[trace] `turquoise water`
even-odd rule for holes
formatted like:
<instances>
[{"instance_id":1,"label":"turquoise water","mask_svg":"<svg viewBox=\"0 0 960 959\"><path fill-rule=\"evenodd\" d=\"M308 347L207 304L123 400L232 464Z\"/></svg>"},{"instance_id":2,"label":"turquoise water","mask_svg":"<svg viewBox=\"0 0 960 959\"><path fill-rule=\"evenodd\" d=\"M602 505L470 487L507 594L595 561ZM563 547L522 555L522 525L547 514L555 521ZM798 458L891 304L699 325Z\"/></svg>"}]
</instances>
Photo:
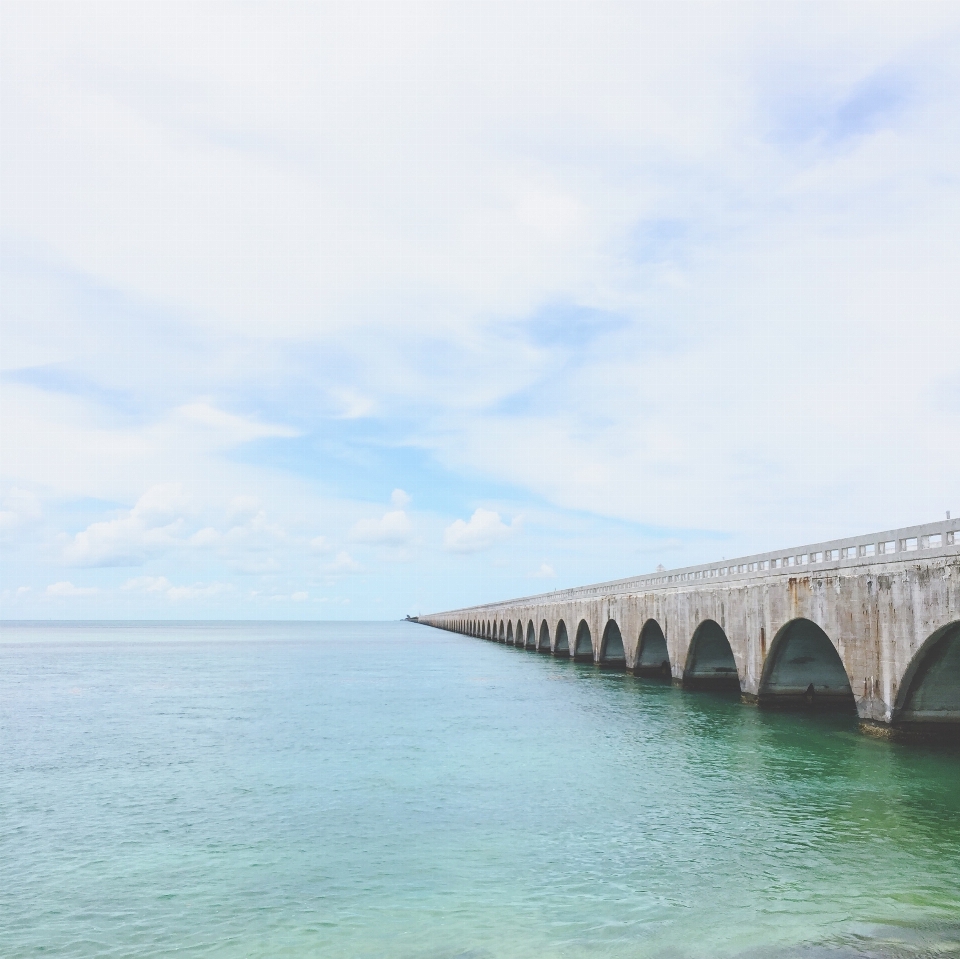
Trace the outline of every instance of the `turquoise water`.
<instances>
[{"instance_id":1,"label":"turquoise water","mask_svg":"<svg viewBox=\"0 0 960 959\"><path fill-rule=\"evenodd\" d=\"M722 697L690 692L408 624L250 624L219 626L3 627L0 631L0 956L371 957L430 959L497 957L960 956L960 755L926 747L896 745L861 736L852 721L765 713Z\"/></svg>"}]
</instances>

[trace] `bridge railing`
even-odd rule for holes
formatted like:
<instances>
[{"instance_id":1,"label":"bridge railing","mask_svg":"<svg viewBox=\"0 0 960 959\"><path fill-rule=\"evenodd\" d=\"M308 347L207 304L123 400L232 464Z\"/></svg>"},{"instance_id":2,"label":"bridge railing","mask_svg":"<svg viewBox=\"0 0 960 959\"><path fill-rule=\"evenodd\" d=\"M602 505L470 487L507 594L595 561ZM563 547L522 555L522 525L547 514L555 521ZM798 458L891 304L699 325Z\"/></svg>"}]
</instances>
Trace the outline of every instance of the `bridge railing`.
<instances>
[{"instance_id":1,"label":"bridge railing","mask_svg":"<svg viewBox=\"0 0 960 959\"><path fill-rule=\"evenodd\" d=\"M804 573L833 571L844 568L870 565L960 553L960 517L933 523L818 543L790 549L774 551L672 570L658 570L653 573L579 587L570 588L471 607L438 615L448 616L458 612L489 610L510 606L561 602L634 592L678 588L699 581L704 585L727 583L775 575L793 576Z\"/></svg>"}]
</instances>

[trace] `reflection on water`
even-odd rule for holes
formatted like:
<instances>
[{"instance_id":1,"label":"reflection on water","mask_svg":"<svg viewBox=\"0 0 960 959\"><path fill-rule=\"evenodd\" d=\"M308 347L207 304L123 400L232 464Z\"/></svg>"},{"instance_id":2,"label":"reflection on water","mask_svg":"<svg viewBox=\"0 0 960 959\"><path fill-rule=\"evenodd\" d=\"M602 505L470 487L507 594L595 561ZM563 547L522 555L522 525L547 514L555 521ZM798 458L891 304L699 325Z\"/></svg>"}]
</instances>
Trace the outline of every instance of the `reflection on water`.
<instances>
[{"instance_id":1,"label":"reflection on water","mask_svg":"<svg viewBox=\"0 0 960 959\"><path fill-rule=\"evenodd\" d=\"M766 713L720 693L700 693L405 624L250 625L246 626L52 629L4 627L0 633L0 940L3 956L166 956L452 957L881 957L960 956L960 755L939 747L882 742L859 734L855 717Z\"/></svg>"}]
</instances>

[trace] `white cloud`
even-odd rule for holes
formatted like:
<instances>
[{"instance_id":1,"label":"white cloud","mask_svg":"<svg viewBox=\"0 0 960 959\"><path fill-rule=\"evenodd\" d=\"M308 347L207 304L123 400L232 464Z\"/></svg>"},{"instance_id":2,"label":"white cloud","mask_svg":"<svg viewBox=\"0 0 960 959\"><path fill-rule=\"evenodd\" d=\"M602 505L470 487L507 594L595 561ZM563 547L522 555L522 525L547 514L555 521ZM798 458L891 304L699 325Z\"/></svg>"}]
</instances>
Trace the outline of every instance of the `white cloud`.
<instances>
[{"instance_id":1,"label":"white cloud","mask_svg":"<svg viewBox=\"0 0 960 959\"><path fill-rule=\"evenodd\" d=\"M164 576L143 576L130 579L124 583L121 589L126 592L150 594L161 596L171 601L186 601L211 598L227 593L233 592L235 588L233 584L223 582L201 583L184 586L177 586L173 584Z\"/></svg>"},{"instance_id":2,"label":"white cloud","mask_svg":"<svg viewBox=\"0 0 960 959\"><path fill-rule=\"evenodd\" d=\"M184 519L176 514L189 504L180 484L166 484L153 487L140 498L134 508L115 519L91 524L84 530L76 534L63 550L63 558L70 566L139 566L150 556L182 542Z\"/></svg>"},{"instance_id":3,"label":"white cloud","mask_svg":"<svg viewBox=\"0 0 960 959\"><path fill-rule=\"evenodd\" d=\"M216 554L238 571L261 573L278 569L280 565L275 551L289 540L283 527L269 520L258 498L246 495L234 497L227 508L227 528L223 531L207 524L191 533L189 529L196 518L185 514L194 512L193 502L179 483L154 486L142 496L133 508L112 519L94 523L75 535L63 548L63 561L76 566L135 566L174 550L215 550Z\"/></svg>"},{"instance_id":4,"label":"white cloud","mask_svg":"<svg viewBox=\"0 0 960 959\"><path fill-rule=\"evenodd\" d=\"M400 546L408 543L413 531L412 523L404 510L395 510L385 514L379 519L362 519L356 522L350 532L350 539L359 542L379 545Z\"/></svg>"},{"instance_id":5,"label":"white cloud","mask_svg":"<svg viewBox=\"0 0 960 959\"><path fill-rule=\"evenodd\" d=\"M330 391L340 407L339 419L359 419L372 416L376 411L376 403L372 398L359 394L354 389L344 388Z\"/></svg>"},{"instance_id":6,"label":"white cloud","mask_svg":"<svg viewBox=\"0 0 960 959\"><path fill-rule=\"evenodd\" d=\"M125 591L134 591L152 593L165 593L171 588L171 584L167 578L162 576L154 577L146 576L129 579L121 588Z\"/></svg>"},{"instance_id":7,"label":"white cloud","mask_svg":"<svg viewBox=\"0 0 960 959\"><path fill-rule=\"evenodd\" d=\"M542 563L540 567L536 571L531 574L531 578L552 579L556 577L556 573L552 566L546 563Z\"/></svg>"},{"instance_id":8,"label":"white cloud","mask_svg":"<svg viewBox=\"0 0 960 959\"><path fill-rule=\"evenodd\" d=\"M310 540L310 549L318 553L326 553L331 551L333 547L329 540L322 535L318 535Z\"/></svg>"},{"instance_id":9,"label":"white cloud","mask_svg":"<svg viewBox=\"0 0 960 959\"><path fill-rule=\"evenodd\" d=\"M288 537L285 529L277 523L270 522L260 503L244 497L240 502L235 501L232 515L235 522L220 538L220 554L235 570L246 573L264 573L278 570L281 566L279 554L288 544Z\"/></svg>"},{"instance_id":10,"label":"white cloud","mask_svg":"<svg viewBox=\"0 0 960 959\"><path fill-rule=\"evenodd\" d=\"M297 602L302 602L306 601L309 597L309 593L306 591L295 591L290 597L292 601Z\"/></svg>"},{"instance_id":11,"label":"white cloud","mask_svg":"<svg viewBox=\"0 0 960 959\"><path fill-rule=\"evenodd\" d=\"M34 493L15 486L3 492L0 501L0 533L11 532L37 520L41 517L42 511L39 497Z\"/></svg>"},{"instance_id":12,"label":"white cloud","mask_svg":"<svg viewBox=\"0 0 960 959\"><path fill-rule=\"evenodd\" d=\"M61 581L56 583L48 585L46 589L46 594L50 596L59 597L71 597L91 596L99 593L99 589L95 587L78 587L69 581Z\"/></svg>"},{"instance_id":13,"label":"white cloud","mask_svg":"<svg viewBox=\"0 0 960 959\"><path fill-rule=\"evenodd\" d=\"M190 586L172 586L167 589L165 595L172 601L176 602L209 598L236 591L233 584L221 582L215 582L207 584L198 584Z\"/></svg>"},{"instance_id":14,"label":"white cloud","mask_svg":"<svg viewBox=\"0 0 960 959\"><path fill-rule=\"evenodd\" d=\"M212 527L204 527L191 535L189 539L190 545L201 548L216 546L222 541L222 535L219 531Z\"/></svg>"},{"instance_id":15,"label":"white cloud","mask_svg":"<svg viewBox=\"0 0 960 959\"><path fill-rule=\"evenodd\" d=\"M224 445L235 445L248 442L252 440L276 437L291 438L300 435L298 430L287 426L275 424L263 424L251 418L246 418L220 410L204 402L197 402L181 406L177 411L180 418L189 424L201 426L215 433Z\"/></svg>"},{"instance_id":16,"label":"white cloud","mask_svg":"<svg viewBox=\"0 0 960 959\"><path fill-rule=\"evenodd\" d=\"M411 496L402 489L396 487L391 494L391 504L397 509L403 509L409 505L411 501Z\"/></svg>"},{"instance_id":17,"label":"white cloud","mask_svg":"<svg viewBox=\"0 0 960 959\"><path fill-rule=\"evenodd\" d=\"M477 508L468 522L458 519L444 530L444 546L448 551L466 553L480 551L489 548L507 537L516 523L515 519L510 527L503 523L499 513L481 508Z\"/></svg>"},{"instance_id":18,"label":"white cloud","mask_svg":"<svg viewBox=\"0 0 960 959\"><path fill-rule=\"evenodd\" d=\"M230 522L234 524L242 524L251 523L263 516L264 512L261 502L257 497L246 495L240 495L231 500L227 515Z\"/></svg>"},{"instance_id":19,"label":"white cloud","mask_svg":"<svg viewBox=\"0 0 960 959\"><path fill-rule=\"evenodd\" d=\"M327 565L324 569L329 573L337 574L340 573L356 573L362 570L361 564L354 559L345 551L340 551L333 562Z\"/></svg>"},{"instance_id":20,"label":"white cloud","mask_svg":"<svg viewBox=\"0 0 960 959\"><path fill-rule=\"evenodd\" d=\"M143 519L146 524L160 524L173 522L191 510L192 502L181 483L156 484L140 497L131 514Z\"/></svg>"}]
</instances>

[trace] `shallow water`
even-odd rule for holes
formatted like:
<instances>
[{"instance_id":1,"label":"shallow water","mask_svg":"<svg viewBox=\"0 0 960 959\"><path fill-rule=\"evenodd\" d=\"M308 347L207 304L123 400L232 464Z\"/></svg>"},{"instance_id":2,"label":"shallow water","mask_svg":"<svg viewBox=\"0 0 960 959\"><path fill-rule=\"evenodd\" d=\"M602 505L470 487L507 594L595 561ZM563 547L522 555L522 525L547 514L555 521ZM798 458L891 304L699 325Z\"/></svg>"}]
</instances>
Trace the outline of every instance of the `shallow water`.
<instances>
[{"instance_id":1,"label":"shallow water","mask_svg":"<svg viewBox=\"0 0 960 959\"><path fill-rule=\"evenodd\" d=\"M409 624L248 624L213 626L1 627L0 632L0 955L248 957L672 957L960 956L960 755L928 747L893 744L861 736L854 720L765 713L727 698L681 690Z\"/></svg>"}]
</instances>

